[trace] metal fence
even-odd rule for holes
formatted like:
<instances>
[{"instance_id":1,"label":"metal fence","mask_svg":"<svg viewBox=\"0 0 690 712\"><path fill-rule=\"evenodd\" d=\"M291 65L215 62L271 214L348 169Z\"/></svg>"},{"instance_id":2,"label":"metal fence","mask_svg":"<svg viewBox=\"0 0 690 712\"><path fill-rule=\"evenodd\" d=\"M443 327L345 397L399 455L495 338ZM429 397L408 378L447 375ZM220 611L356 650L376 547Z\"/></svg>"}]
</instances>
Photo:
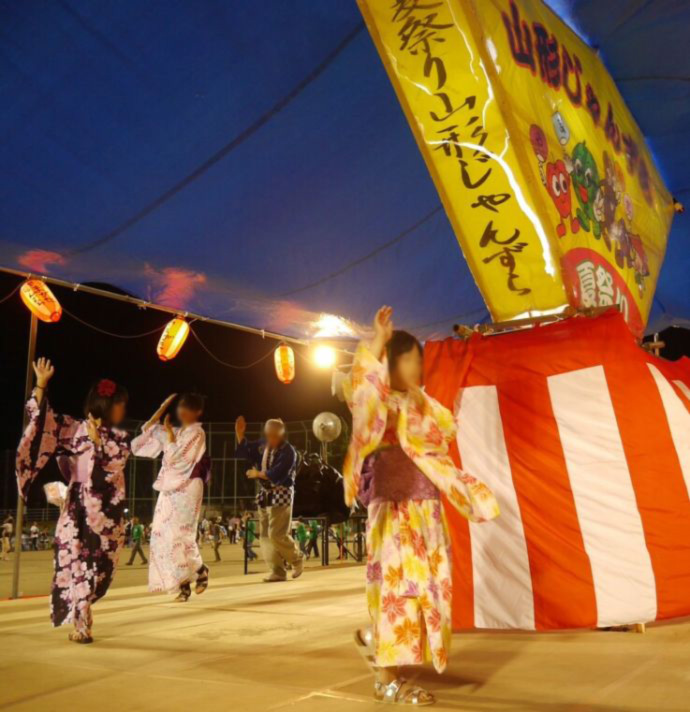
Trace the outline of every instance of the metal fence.
<instances>
[{"instance_id":1,"label":"metal fence","mask_svg":"<svg viewBox=\"0 0 690 712\"><path fill-rule=\"evenodd\" d=\"M364 563L366 559L366 514L354 514L347 521L336 525L331 524L325 517L308 517L309 525L317 524L318 529L317 542L319 551L314 555L320 559L321 566L329 566L331 562L331 549L334 549L338 560L355 563ZM259 552L260 548L259 534L260 530L259 519L249 519L254 524L254 539L252 543L248 543L245 527L243 534L244 566L244 575L265 569ZM257 569L252 569L252 561L257 561ZM302 554L307 554L301 546ZM293 538L296 538L293 530Z\"/></svg>"},{"instance_id":2,"label":"metal fence","mask_svg":"<svg viewBox=\"0 0 690 712\"><path fill-rule=\"evenodd\" d=\"M257 483L245 477L246 466L245 461L235 457L236 440L234 430L234 422L212 422L204 424L207 435L207 453L211 459L212 476L204 496L205 512L216 515L229 515L253 508ZM151 488L160 468L161 459L132 457L128 461L126 475L126 489L128 516L137 516L144 521L151 521L157 493ZM286 424L290 442L300 451L311 452L321 451L321 445L312 432L312 421L293 421ZM14 513L16 497L16 486L14 482L14 451L5 451L2 458L3 480L2 490L4 509L0 509L0 516ZM341 468L348 439L347 425L343 423L343 431L338 439L327 446L329 462L337 469ZM25 523L53 521L57 519L58 509L52 505L41 508L28 508L24 519ZM263 423L247 423L247 436L250 440L260 438L263 427ZM128 421L126 427L129 432L136 433L144 421Z\"/></svg>"}]
</instances>

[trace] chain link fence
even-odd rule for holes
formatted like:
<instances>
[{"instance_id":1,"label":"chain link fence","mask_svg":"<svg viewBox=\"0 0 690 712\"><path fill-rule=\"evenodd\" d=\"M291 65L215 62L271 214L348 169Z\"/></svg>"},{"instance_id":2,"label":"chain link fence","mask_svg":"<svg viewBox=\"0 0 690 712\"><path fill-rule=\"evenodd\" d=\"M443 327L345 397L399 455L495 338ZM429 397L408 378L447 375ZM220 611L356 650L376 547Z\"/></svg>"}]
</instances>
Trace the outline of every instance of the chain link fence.
<instances>
[{"instance_id":1,"label":"chain link fence","mask_svg":"<svg viewBox=\"0 0 690 712\"><path fill-rule=\"evenodd\" d=\"M236 440L233 421L204 423L207 436L207 453L211 459L212 474L210 483L205 489L203 514L217 515L230 515L253 509L257 483L245 477L246 462L235 457ZM130 457L126 468L126 488L128 516L136 516L145 522L151 521L157 494L152 488L161 464L160 457L154 460L148 458ZM16 486L14 478L14 451L3 451L2 461L2 495L3 507L0 511L2 519L8 514L14 514L16 505ZM311 421L293 421L286 423L289 440L297 450L305 452L323 452L322 445L313 434ZM326 450L329 463L340 471L349 438L348 425L343 420L343 431L337 440L327 445ZM47 506L40 508L28 508L25 515L25 522L48 522L58 519L58 507ZM261 438L263 423L247 423L247 437L251 440ZM128 421L125 428L131 433L137 433L144 421Z\"/></svg>"}]
</instances>

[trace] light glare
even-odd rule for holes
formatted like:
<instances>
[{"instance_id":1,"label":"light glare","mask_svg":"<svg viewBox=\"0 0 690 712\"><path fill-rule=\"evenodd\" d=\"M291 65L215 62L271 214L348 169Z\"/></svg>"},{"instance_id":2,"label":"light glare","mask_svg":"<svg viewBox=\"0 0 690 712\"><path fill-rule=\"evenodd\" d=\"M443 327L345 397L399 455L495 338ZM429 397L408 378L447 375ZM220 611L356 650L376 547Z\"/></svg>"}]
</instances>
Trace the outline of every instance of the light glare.
<instances>
[{"instance_id":1,"label":"light glare","mask_svg":"<svg viewBox=\"0 0 690 712\"><path fill-rule=\"evenodd\" d=\"M323 344L316 347L313 352L313 359L315 364L320 368L326 369L334 367L336 360L336 352L334 348Z\"/></svg>"},{"instance_id":2,"label":"light glare","mask_svg":"<svg viewBox=\"0 0 690 712\"><path fill-rule=\"evenodd\" d=\"M314 338L325 337L355 337L355 332L349 322L341 317L332 314L322 313L316 321L312 323L312 327L315 329Z\"/></svg>"}]
</instances>

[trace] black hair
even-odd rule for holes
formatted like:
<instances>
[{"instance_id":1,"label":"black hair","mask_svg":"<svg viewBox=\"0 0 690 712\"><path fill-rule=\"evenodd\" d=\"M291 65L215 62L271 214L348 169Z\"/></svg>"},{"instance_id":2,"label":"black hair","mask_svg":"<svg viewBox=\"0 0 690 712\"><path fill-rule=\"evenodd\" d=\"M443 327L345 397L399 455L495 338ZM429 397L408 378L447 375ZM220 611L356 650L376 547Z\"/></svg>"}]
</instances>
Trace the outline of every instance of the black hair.
<instances>
[{"instance_id":1,"label":"black hair","mask_svg":"<svg viewBox=\"0 0 690 712\"><path fill-rule=\"evenodd\" d=\"M199 412L203 412L205 404L205 396L198 393L185 393L181 395L178 404L192 411Z\"/></svg>"},{"instance_id":2,"label":"black hair","mask_svg":"<svg viewBox=\"0 0 690 712\"><path fill-rule=\"evenodd\" d=\"M102 420L104 424L108 424L110 420L110 416L113 406L117 403L127 403L129 397L127 389L121 385L105 379L101 379L92 385L87 395L84 406L84 414L87 418L91 414L94 418Z\"/></svg>"},{"instance_id":3,"label":"black hair","mask_svg":"<svg viewBox=\"0 0 690 712\"><path fill-rule=\"evenodd\" d=\"M398 359L404 354L410 352L415 347L423 358L423 349L421 344L416 337L408 332L400 330L394 330L391 338L386 347L388 362L389 373L393 373L397 364Z\"/></svg>"}]
</instances>

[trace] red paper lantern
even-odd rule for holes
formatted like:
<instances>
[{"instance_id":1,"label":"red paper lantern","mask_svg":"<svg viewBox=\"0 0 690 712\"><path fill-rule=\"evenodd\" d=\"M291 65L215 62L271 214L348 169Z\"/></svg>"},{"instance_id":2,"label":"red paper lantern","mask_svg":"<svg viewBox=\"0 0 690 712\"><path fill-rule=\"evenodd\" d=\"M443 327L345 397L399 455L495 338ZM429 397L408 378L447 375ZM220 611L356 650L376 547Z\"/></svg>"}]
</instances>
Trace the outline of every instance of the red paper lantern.
<instances>
[{"instance_id":1,"label":"red paper lantern","mask_svg":"<svg viewBox=\"0 0 690 712\"><path fill-rule=\"evenodd\" d=\"M285 343L281 343L276 349L274 353L274 363L277 377L282 383L287 384L291 383L294 379L295 375L295 357L294 350Z\"/></svg>"},{"instance_id":2,"label":"red paper lantern","mask_svg":"<svg viewBox=\"0 0 690 712\"><path fill-rule=\"evenodd\" d=\"M45 322L52 323L60 320L62 313L62 308L55 296L46 284L42 281L38 279L29 279L20 287L20 295L22 300L28 309L39 319Z\"/></svg>"},{"instance_id":3,"label":"red paper lantern","mask_svg":"<svg viewBox=\"0 0 690 712\"><path fill-rule=\"evenodd\" d=\"M176 317L167 324L162 334L157 347L157 354L162 361L168 361L174 358L179 352L188 337L189 331L189 324L181 317Z\"/></svg>"}]
</instances>

